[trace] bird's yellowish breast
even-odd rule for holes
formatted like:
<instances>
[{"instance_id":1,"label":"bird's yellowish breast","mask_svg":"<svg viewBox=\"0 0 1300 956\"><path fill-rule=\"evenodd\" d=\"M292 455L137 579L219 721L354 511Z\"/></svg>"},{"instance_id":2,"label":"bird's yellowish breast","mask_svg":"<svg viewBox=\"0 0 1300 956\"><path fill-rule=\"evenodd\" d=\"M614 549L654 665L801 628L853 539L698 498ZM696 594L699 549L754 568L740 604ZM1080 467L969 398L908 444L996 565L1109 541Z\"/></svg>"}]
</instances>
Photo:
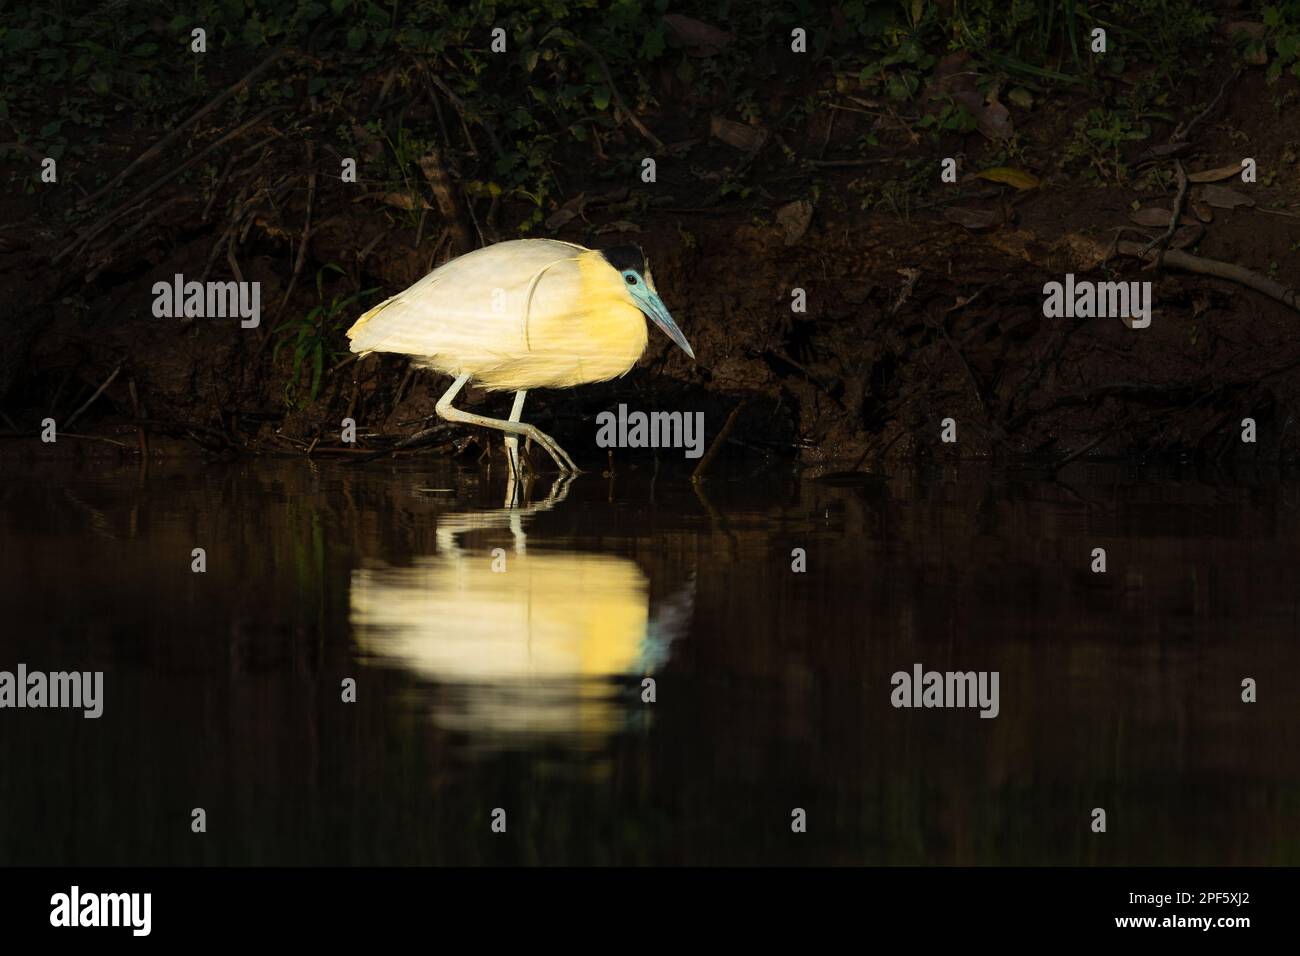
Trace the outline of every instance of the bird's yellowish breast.
<instances>
[{"instance_id":1,"label":"bird's yellowish breast","mask_svg":"<svg viewBox=\"0 0 1300 956\"><path fill-rule=\"evenodd\" d=\"M622 276L597 252L588 251L577 255L577 294L567 299L563 309L549 308L531 310L528 320L528 345L530 353L539 359L544 356L556 371L558 380L551 387L601 381L622 375L634 365L645 349L648 339L646 320L626 289Z\"/></svg>"}]
</instances>

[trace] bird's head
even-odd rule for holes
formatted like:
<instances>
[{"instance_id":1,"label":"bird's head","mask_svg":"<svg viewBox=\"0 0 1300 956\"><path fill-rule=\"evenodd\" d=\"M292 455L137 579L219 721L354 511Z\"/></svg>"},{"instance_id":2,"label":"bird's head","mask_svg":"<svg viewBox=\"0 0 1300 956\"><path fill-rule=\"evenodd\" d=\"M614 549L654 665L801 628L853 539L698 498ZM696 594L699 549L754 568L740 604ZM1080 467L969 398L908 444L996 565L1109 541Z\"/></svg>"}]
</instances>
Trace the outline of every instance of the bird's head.
<instances>
[{"instance_id":1,"label":"bird's head","mask_svg":"<svg viewBox=\"0 0 1300 956\"><path fill-rule=\"evenodd\" d=\"M602 254L611 267L620 273L625 290L635 305L668 335L671 340L684 350L690 358L695 359L693 351L684 335L674 321L657 293L649 267L640 248L635 245L623 245L602 250Z\"/></svg>"}]
</instances>

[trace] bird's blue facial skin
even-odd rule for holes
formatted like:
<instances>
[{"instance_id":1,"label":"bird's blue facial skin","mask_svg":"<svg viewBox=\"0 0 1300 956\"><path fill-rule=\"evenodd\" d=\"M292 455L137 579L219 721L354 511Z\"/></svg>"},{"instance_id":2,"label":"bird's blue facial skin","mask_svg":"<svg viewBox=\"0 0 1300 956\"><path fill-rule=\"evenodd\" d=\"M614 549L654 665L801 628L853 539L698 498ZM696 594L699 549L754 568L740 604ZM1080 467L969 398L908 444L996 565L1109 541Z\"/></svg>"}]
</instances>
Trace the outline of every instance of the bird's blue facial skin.
<instances>
[{"instance_id":1,"label":"bird's blue facial skin","mask_svg":"<svg viewBox=\"0 0 1300 956\"><path fill-rule=\"evenodd\" d=\"M651 289L645 280L637 271L630 269L622 272L623 278L629 292L640 309L656 324L664 331L673 342L683 349L690 358L695 359L693 351L682 332L675 323L659 296Z\"/></svg>"}]
</instances>

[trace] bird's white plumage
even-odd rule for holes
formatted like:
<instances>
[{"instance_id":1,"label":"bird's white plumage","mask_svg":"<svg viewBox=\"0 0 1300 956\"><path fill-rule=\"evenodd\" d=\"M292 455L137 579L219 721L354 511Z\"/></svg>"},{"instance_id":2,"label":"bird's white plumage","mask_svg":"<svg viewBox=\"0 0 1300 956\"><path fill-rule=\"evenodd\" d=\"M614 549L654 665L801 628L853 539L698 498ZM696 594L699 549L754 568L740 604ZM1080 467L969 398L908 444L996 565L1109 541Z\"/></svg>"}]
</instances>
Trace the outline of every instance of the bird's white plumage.
<instances>
[{"instance_id":1,"label":"bird's white plumage","mask_svg":"<svg viewBox=\"0 0 1300 956\"><path fill-rule=\"evenodd\" d=\"M534 239L504 242L471 252L444 264L402 292L364 314L348 333L353 352L385 351L414 355L424 365L454 376L465 374L487 388L518 389L561 386L604 380L625 373L638 359L647 342L645 321L622 286L618 272L593 251L564 241Z\"/></svg>"}]
</instances>

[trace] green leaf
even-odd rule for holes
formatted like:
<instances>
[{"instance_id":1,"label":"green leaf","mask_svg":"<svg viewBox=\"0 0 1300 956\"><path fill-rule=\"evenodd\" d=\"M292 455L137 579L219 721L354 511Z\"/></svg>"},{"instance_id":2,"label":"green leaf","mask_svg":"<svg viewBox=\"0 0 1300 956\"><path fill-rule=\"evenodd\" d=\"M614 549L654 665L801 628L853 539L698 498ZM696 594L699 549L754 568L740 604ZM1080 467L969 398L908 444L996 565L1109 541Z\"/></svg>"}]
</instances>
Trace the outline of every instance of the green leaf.
<instances>
[{"instance_id":1,"label":"green leaf","mask_svg":"<svg viewBox=\"0 0 1300 956\"><path fill-rule=\"evenodd\" d=\"M366 39L366 32L364 28L359 26L354 26L347 31L347 43L349 50L358 51L365 45Z\"/></svg>"},{"instance_id":2,"label":"green leaf","mask_svg":"<svg viewBox=\"0 0 1300 956\"><path fill-rule=\"evenodd\" d=\"M664 32L662 26L658 26L644 35L641 46L641 55L644 59L653 61L659 57L665 50Z\"/></svg>"},{"instance_id":3,"label":"green leaf","mask_svg":"<svg viewBox=\"0 0 1300 956\"><path fill-rule=\"evenodd\" d=\"M592 101L595 108L602 111L608 108L611 100L609 87L604 86L599 86L592 90Z\"/></svg>"},{"instance_id":4,"label":"green leaf","mask_svg":"<svg viewBox=\"0 0 1300 956\"><path fill-rule=\"evenodd\" d=\"M318 346L315 350L313 375L311 389L311 397L314 401L317 396L322 375L324 355L323 349Z\"/></svg>"},{"instance_id":5,"label":"green leaf","mask_svg":"<svg viewBox=\"0 0 1300 956\"><path fill-rule=\"evenodd\" d=\"M40 34L35 30L21 29L11 29L5 34L4 45L6 49L13 52L32 49L40 45Z\"/></svg>"},{"instance_id":6,"label":"green leaf","mask_svg":"<svg viewBox=\"0 0 1300 956\"><path fill-rule=\"evenodd\" d=\"M96 72L89 77L88 84L91 90L96 93L102 95L108 93L110 86L110 82L108 76L101 72Z\"/></svg>"}]
</instances>

